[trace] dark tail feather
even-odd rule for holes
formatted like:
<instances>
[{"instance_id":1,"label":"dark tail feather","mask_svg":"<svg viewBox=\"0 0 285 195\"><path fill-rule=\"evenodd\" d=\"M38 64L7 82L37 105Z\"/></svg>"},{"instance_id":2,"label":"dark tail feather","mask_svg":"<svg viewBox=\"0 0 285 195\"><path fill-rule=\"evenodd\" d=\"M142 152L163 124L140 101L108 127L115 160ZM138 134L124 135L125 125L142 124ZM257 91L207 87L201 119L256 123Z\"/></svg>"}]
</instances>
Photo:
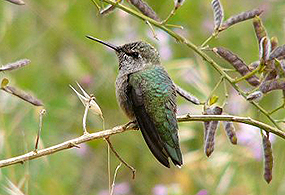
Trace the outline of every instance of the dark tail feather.
<instances>
[{"instance_id":1,"label":"dark tail feather","mask_svg":"<svg viewBox=\"0 0 285 195\"><path fill-rule=\"evenodd\" d=\"M170 168L170 166L167 155L163 152L164 148L159 137L156 129L154 124L151 120L149 116L146 112L145 108L142 106L134 108L135 115L143 136L148 146L152 153L160 163L169 168Z\"/></svg>"}]
</instances>

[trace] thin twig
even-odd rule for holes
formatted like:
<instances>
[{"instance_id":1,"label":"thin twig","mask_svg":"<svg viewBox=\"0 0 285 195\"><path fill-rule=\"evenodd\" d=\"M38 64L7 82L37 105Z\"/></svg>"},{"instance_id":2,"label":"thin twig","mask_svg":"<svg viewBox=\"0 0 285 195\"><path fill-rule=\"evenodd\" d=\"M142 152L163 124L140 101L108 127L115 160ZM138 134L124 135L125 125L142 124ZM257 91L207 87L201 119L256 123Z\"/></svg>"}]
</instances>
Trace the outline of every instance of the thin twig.
<instances>
[{"instance_id":1,"label":"thin twig","mask_svg":"<svg viewBox=\"0 0 285 195\"><path fill-rule=\"evenodd\" d=\"M120 156L114 148L112 144L109 139L109 137L106 137L105 139L109 146L112 151L119 160L127 167L132 171L132 179L135 179L136 172L135 168L134 168L121 158Z\"/></svg>"},{"instance_id":2,"label":"thin twig","mask_svg":"<svg viewBox=\"0 0 285 195\"><path fill-rule=\"evenodd\" d=\"M120 164L116 167L114 175L113 182L111 188L110 195L113 195L115 185L115 181L117 174L118 171L122 164L122 162L120 162Z\"/></svg>"}]
</instances>

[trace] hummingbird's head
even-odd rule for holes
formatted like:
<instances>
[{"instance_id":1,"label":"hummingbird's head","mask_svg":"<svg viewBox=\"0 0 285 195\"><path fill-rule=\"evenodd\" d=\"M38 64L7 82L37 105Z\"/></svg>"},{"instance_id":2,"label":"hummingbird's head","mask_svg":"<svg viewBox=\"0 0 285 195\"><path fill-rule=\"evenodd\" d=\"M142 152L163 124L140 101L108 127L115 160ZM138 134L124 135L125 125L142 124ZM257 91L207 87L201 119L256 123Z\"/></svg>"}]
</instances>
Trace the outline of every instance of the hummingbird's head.
<instances>
[{"instance_id":1,"label":"hummingbird's head","mask_svg":"<svg viewBox=\"0 0 285 195\"><path fill-rule=\"evenodd\" d=\"M160 64L160 58L159 54L155 48L151 45L145 42L141 41L129 43L121 46L116 46L112 44L104 42L96 38L89 36L86 37L88 38L103 44L114 50L115 50L119 60L119 69L130 70L139 70L143 68L145 66L153 64Z\"/></svg>"}]
</instances>

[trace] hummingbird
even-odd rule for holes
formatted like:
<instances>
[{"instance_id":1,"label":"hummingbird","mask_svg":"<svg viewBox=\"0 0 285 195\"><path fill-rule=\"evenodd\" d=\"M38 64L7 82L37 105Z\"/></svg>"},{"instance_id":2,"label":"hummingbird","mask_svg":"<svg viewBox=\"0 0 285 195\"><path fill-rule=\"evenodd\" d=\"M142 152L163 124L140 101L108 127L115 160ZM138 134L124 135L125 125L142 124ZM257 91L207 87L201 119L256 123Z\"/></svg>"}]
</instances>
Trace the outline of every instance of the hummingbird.
<instances>
[{"instance_id":1,"label":"hummingbird","mask_svg":"<svg viewBox=\"0 0 285 195\"><path fill-rule=\"evenodd\" d=\"M177 105L176 104L176 89L173 82L164 68L161 64L159 54L153 46L143 41L139 41L125 44L121 46L117 46L98 39L91 36L86 36L87 38L100 43L114 50L119 60L119 72L116 81L116 98L121 108L130 120L136 121L146 143L152 153L158 161L166 167L170 168L169 157L175 166L180 166L183 164L182 155L179 144L177 119L176 118Z\"/></svg>"}]
</instances>

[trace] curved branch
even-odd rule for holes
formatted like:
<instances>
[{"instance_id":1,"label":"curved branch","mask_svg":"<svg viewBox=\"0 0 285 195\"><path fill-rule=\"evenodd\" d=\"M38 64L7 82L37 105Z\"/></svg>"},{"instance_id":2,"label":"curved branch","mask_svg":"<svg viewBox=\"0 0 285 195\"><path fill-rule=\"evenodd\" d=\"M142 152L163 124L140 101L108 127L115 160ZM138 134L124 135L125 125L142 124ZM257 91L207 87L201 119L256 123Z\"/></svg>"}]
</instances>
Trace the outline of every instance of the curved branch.
<instances>
[{"instance_id":1,"label":"curved branch","mask_svg":"<svg viewBox=\"0 0 285 195\"><path fill-rule=\"evenodd\" d=\"M129 130L133 130L138 129L136 125L128 123L128 124L115 127L111 129L89 134L85 134L77 138L72 139L56 145L43 149L36 151L32 151L25 154L0 161L0 168L8 166L19 163L23 163L26 161L35 159L40 157L45 156L64 150L75 147L79 147L77 145L83 143L97 139L105 138L117 134L122 133ZM185 114L187 115L178 116L177 118L179 122L202 121L231 121L235 122L248 124L262 129L268 132L270 132L280 137L285 139L285 132L281 131L278 129L264 123L255 120L248 117L243 117L228 115L195 115Z\"/></svg>"}]
</instances>

